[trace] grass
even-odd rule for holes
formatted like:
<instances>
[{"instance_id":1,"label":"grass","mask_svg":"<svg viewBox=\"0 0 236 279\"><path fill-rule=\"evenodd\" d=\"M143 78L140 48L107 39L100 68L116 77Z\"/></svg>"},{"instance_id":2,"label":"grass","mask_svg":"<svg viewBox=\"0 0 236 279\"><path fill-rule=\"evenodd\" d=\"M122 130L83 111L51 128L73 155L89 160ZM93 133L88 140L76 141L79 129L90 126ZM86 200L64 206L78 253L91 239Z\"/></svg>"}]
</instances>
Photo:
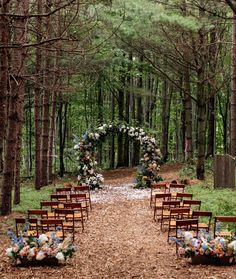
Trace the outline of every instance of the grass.
<instances>
[{"instance_id":1,"label":"grass","mask_svg":"<svg viewBox=\"0 0 236 279\"><path fill-rule=\"evenodd\" d=\"M51 193L55 191L55 185L46 186L41 188L40 191L35 190L34 186L32 183L28 183L21 186L21 203L18 205L13 206L13 211L16 212L23 213L27 212L27 210L31 208L35 209L40 208L40 201L45 200L50 200L50 197Z\"/></svg>"}]
</instances>

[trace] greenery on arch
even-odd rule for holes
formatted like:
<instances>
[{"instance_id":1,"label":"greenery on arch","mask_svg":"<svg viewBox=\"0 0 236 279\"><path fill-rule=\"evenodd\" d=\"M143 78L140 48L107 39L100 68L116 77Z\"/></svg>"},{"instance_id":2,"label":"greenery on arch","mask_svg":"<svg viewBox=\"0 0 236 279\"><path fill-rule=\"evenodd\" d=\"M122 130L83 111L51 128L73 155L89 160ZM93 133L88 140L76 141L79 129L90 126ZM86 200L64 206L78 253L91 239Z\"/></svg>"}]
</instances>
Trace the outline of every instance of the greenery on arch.
<instances>
[{"instance_id":1,"label":"greenery on arch","mask_svg":"<svg viewBox=\"0 0 236 279\"><path fill-rule=\"evenodd\" d=\"M136 184L135 186L139 188L142 187L150 187L151 182L160 180L158 174L161 157L160 149L158 147L155 138L148 136L142 128L130 126L125 124L119 124L112 123L108 124L104 124L98 127L92 131L88 131L83 135L82 139L75 138L75 144L74 148L76 153L76 158L78 162L78 183L84 183L88 184L93 188L100 188L100 187L104 180L103 176L100 172L96 158L95 148L97 144L105 139L105 137L111 133L118 133L120 132L129 136L129 138L135 141L139 141L142 151L142 157L140 161L140 164L137 169Z\"/></svg>"}]
</instances>

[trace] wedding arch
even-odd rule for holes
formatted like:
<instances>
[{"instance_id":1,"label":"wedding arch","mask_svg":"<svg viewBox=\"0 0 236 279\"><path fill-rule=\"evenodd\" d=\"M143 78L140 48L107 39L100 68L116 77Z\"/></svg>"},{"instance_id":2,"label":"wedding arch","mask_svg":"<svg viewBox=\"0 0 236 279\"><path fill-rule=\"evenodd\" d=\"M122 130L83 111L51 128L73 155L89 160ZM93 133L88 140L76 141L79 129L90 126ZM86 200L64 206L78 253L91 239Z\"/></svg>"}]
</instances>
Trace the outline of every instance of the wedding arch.
<instances>
[{"instance_id":1,"label":"wedding arch","mask_svg":"<svg viewBox=\"0 0 236 279\"><path fill-rule=\"evenodd\" d=\"M97 144L105 139L105 137L112 133L122 133L129 136L129 138L140 143L142 153L142 157L140 161L140 164L137 169L136 183L136 187L149 187L152 181L157 181L160 179L158 175L159 167L161 156L160 150L157 145L155 138L147 135L147 134L143 129L139 127L135 127L124 124L117 124L112 123L108 124L104 124L98 127L92 131L88 131L83 135L82 139L75 137L75 144L74 148L76 153L76 158L78 162L78 182L89 184L93 188L99 187L103 183L104 179L98 168L98 164L96 160L96 155L95 148Z\"/></svg>"}]
</instances>

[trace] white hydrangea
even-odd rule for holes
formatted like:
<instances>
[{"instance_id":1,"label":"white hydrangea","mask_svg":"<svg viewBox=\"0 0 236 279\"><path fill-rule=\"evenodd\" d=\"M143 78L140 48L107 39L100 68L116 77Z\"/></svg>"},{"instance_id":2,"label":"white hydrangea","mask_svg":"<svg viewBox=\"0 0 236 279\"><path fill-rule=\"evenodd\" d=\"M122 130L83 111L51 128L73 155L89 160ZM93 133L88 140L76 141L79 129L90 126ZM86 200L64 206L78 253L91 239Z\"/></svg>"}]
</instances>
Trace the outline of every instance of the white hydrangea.
<instances>
[{"instance_id":1,"label":"white hydrangea","mask_svg":"<svg viewBox=\"0 0 236 279\"><path fill-rule=\"evenodd\" d=\"M65 259L64 254L62 252L58 252L56 255L56 258L60 261L64 261Z\"/></svg>"}]
</instances>

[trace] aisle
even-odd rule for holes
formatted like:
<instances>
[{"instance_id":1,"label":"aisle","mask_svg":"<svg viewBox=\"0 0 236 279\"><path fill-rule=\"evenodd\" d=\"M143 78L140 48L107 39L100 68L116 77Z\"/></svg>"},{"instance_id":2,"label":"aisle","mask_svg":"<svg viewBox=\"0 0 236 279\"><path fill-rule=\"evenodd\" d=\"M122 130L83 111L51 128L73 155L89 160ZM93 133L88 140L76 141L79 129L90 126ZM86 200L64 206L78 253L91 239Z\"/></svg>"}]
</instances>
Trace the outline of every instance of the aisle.
<instances>
[{"instance_id":1,"label":"aisle","mask_svg":"<svg viewBox=\"0 0 236 279\"><path fill-rule=\"evenodd\" d=\"M0 271L0 279L20 279L24 278L39 279L47 279L52 277L56 279L101 279L106 278L113 279L128 279L132 278L163 279L231 279L236 278L236 274L233 267L195 266L190 265L186 259L181 260L177 260L175 254L175 246L167 244L166 237L166 233L160 232L158 224L153 221L152 212L149 207L148 194L148 190L133 190L130 185L111 186L107 185L102 192L91 193L94 200L93 209L86 224L84 233L80 232L76 234L76 244L80 247L75 255L66 265L59 267L43 267L21 268L11 267L7 259L3 259L3 267Z\"/></svg>"}]
</instances>

